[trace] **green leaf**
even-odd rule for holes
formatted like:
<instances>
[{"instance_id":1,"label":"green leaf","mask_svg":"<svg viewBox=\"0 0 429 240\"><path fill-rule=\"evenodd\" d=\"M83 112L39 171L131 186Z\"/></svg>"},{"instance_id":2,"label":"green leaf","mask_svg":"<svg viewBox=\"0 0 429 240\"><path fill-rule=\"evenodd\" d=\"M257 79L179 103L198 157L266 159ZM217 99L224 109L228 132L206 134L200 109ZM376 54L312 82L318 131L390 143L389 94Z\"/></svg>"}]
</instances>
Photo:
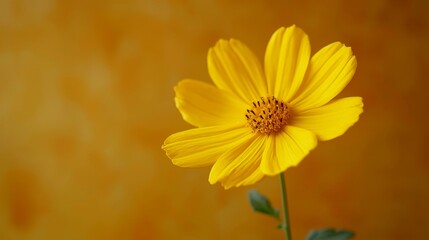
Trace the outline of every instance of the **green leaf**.
<instances>
[{"instance_id":1,"label":"green leaf","mask_svg":"<svg viewBox=\"0 0 429 240\"><path fill-rule=\"evenodd\" d=\"M286 228L284 223L281 223L277 225L277 229L284 230Z\"/></svg>"},{"instance_id":2,"label":"green leaf","mask_svg":"<svg viewBox=\"0 0 429 240\"><path fill-rule=\"evenodd\" d=\"M279 210L277 209L272 208L271 204L267 197L264 196L255 190L250 190L248 193L249 200L253 210L257 212L258 212L269 215L279 220Z\"/></svg>"},{"instance_id":3,"label":"green leaf","mask_svg":"<svg viewBox=\"0 0 429 240\"><path fill-rule=\"evenodd\" d=\"M346 240L351 239L354 235L354 233L350 231L346 230L338 230L338 231L332 228L322 228L324 229L315 230L311 230L308 235L307 234L306 240Z\"/></svg>"}]
</instances>

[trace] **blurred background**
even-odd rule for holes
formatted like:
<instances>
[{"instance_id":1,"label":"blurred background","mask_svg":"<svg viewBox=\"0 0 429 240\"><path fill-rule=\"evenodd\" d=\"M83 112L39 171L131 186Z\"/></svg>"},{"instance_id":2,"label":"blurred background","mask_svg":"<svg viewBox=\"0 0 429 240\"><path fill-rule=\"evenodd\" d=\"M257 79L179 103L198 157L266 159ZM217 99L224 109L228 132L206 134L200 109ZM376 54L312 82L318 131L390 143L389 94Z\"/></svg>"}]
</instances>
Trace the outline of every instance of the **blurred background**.
<instances>
[{"instance_id":1,"label":"blurred background","mask_svg":"<svg viewBox=\"0 0 429 240\"><path fill-rule=\"evenodd\" d=\"M254 186L225 190L220 186L207 183L209 168L186 169L173 166L160 147L165 138L172 133L191 128L181 117L174 105L173 86L184 77L210 81L206 65L207 50L220 38L236 38L246 43L262 61L267 42L274 31L281 26L297 25L309 34L313 52L334 41L340 41L352 47L358 59L357 74L341 96L363 96L366 109L359 122L340 138L322 143L297 167L287 171L288 196L294 239L303 239L309 229L329 226L354 230L360 240L426 239L429 226L429 156L427 152L428 122L429 4L427 0L402 1L372 0L283 1L169 0L115 1L0 0L0 239L181 239L185 240L216 239L283 239L283 233L275 228L276 222L268 217L252 212L247 201L247 190L255 188L270 198L275 206L280 207L279 183L276 177L267 178Z\"/></svg>"}]
</instances>

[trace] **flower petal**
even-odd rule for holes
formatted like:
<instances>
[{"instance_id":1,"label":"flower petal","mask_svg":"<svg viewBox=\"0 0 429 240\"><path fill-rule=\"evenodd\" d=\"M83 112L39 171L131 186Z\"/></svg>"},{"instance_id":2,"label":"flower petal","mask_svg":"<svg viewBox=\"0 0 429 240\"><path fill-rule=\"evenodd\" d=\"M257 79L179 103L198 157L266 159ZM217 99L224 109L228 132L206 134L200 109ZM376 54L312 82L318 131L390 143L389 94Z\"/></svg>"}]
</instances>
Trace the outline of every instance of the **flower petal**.
<instances>
[{"instance_id":1,"label":"flower petal","mask_svg":"<svg viewBox=\"0 0 429 240\"><path fill-rule=\"evenodd\" d=\"M287 102L293 97L299 88L304 77L306 71L310 56L311 49L308 37L303 30L302 30L294 25L290 27L278 29L272 36L267 46L265 57L265 68L269 94L274 95L275 97Z\"/></svg>"},{"instance_id":2,"label":"flower petal","mask_svg":"<svg viewBox=\"0 0 429 240\"><path fill-rule=\"evenodd\" d=\"M245 110L247 106L234 95L203 82L192 80L182 80L175 88L176 96L175 101L177 107L181 113L184 120L193 125L199 127L211 126L215 125L241 123L245 124Z\"/></svg>"},{"instance_id":3,"label":"flower petal","mask_svg":"<svg viewBox=\"0 0 429 240\"><path fill-rule=\"evenodd\" d=\"M299 127L307 129L315 133L320 140L329 140L337 137L341 135L359 119L359 115L363 112L363 103L361 97L349 97L336 100L324 106L297 113L297 115L291 119L290 124Z\"/></svg>"},{"instance_id":4,"label":"flower petal","mask_svg":"<svg viewBox=\"0 0 429 240\"><path fill-rule=\"evenodd\" d=\"M240 182L236 184L236 187L243 186L251 185L256 183L262 179L265 176L262 171L261 171L259 166L253 166L256 167L256 168L253 173L246 178ZM228 187L226 184L225 187L226 188L228 189Z\"/></svg>"},{"instance_id":5,"label":"flower petal","mask_svg":"<svg viewBox=\"0 0 429 240\"><path fill-rule=\"evenodd\" d=\"M264 173L268 173L275 172L276 169L280 169L281 168L277 157L276 148L276 143L278 136L279 135L272 135L268 137L266 141L261 163L260 167L261 169Z\"/></svg>"},{"instance_id":6,"label":"flower petal","mask_svg":"<svg viewBox=\"0 0 429 240\"><path fill-rule=\"evenodd\" d=\"M229 91L240 97L244 102L249 103L262 96L266 96L267 92L266 82L263 77L262 68L258 60L248 47L237 40L232 39L228 41L224 40L219 40L215 46L209 50L208 57L208 71L214 83L221 89Z\"/></svg>"},{"instance_id":7,"label":"flower petal","mask_svg":"<svg viewBox=\"0 0 429 240\"><path fill-rule=\"evenodd\" d=\"M265 136L257 135L253 134L252 137L244 139L242 143L222 154L213 166L209 178L209 182L213 184L220 181L225 188L229 188L235 186L239 186L245 184L250 184L261 179L263 175L256 171L259 167L265 140Z\"/></svg>"},{"instance_id":8,"label":"flower petal","mask_svg":"<svg viewBox=\"0 0 429 240\"><path fill-rule=\"evenodd\" d=\"M276 175L284 171L288 168L296 165L313 149L317 146L317 139L315 135L308 130L288 125L284 130L276 134L269 144L266 145L261 164L261 169L264 174L269 175Z\"/></svg>"},{"instance_id":9,"label":"flower petal","mask_svg":"<svg viewBox=\"0 0 429 240\"><path fill-rule=\"evenodd\" d=\"M167 156L172 160L173 164L183 167L198 167L207 166L213 164L221 154L240 143L249 136L254 134L247 127L227 125L222 125L218 126L206 127L200 128L196 128L176 133L169 136L165 141L162 147L166 152Z\"/></svg>"},{"instance_id":10,"label":"flower petal","mask_svg":"<svg viewBox=\"0 0 429 240\"><path fill-rule=\"evenodd\" d=\"M303 83L302 88L302 92L290 103L296 108L303 110L319 107L327 103L331 100L344 89L352 78L355 72L357 64L356 59L352 52L351 48L344 45L338 42L335 42L323 48L314 55L311 60L305 81Z\"/></svg>"}]
</instances>

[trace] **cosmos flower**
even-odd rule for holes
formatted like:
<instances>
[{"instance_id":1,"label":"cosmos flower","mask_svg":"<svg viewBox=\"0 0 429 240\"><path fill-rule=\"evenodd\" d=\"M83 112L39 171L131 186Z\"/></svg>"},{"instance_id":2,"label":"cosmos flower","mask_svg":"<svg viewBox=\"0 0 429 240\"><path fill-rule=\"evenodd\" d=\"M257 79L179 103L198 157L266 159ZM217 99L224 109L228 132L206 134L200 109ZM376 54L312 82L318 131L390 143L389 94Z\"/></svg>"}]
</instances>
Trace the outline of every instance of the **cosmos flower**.
<instances>
[{"instance_id":1,"label":"cosmos flower","mask_svg":"<svg viewBox=\"0 0 429 240\"><path fill-rule=\"evenodd\" d=\"M208 70L214 85L200 81L187 79L179 82L175 89L176 97L174 102L185 120L196 128L173 134L166 139L162 147L174 164L183 167L201 167L213 165L209 177L209 182L213 184L219 182L226 188L254 184L265 176L276 175L297 164L317 145L318 140L323 141L332 139L341 135L359 119L359 115L363 112L362 97L350 97L331 100L345 88L354 75L357 64L351 49L338 42L332 43L320 50L310 58L310 45L308 37L304 31L295 26L280 28L273 34L266 48L264 69L251 50L238 40L219 40L215 46L208 51Z\"/></svg>"}]
</instances>

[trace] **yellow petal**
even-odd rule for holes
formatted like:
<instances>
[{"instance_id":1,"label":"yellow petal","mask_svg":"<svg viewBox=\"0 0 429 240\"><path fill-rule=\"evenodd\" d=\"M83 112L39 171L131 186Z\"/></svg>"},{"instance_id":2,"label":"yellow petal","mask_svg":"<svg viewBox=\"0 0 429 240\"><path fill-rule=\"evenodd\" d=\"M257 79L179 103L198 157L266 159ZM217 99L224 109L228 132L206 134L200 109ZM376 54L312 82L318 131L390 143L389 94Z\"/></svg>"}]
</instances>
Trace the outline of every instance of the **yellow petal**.
<instances>
[{"instance_id":1,"label":"yellow petal","mask_svg":"<svg viewBox=\"0 0 429 240\"><path fill-rule=\"evenodd\" d=\"M307 68L311 51L308 37L303 30L302 30L294 25L290 27L278 29L272 36L267 46L265 57L265 68L269 94L273 95L281 100L288 102L296 93L300 86Z\"/></svg>"},{"instance_id":2,"label":"yellow petal","mask_svg":"<svg viewBox=\"0 0 429 240\"><path fill-rule=\"evenodd\" d=\"M198 167L207 166L213 164L221 154L240 143L250 135L253 135L249 128L242 126L221 125L219 126L206 127L200 128L196 128L176 133L168 137L165 141L162 147L166 152L167 156L172 160L173 164L183 167Z\"/></svg>"},{"instance_id":3,"label":"yellow petal","mask_svg":"<svg viewBox=\"0 0 429 240\"><path fill-rule=\"evenodd\" d=\"M235 186L239 186L240 184L253 182L261 179L262 178L259 174L254 172L259 168L265 139L265 136L263 136L252 134L251 138L246 138L242 143L222 154L213 166L209 178L209 182L213 184L220 181L225 188L229 188Z\"/></svg>"},{"instance_id":4,"label":"yellow petal","mask_svg":"<svg viewBox=\"0 0 429 240\"><path fill-rule=\"evenodd\" d=\"M214 83L221 89L229 91L241 98L244 102L249 103L267 94L266 82L263 77L261 65L253 53L243 44L237 40L232 39L228 41L224 40L219 40L215 46L209 50L208 57L208 71Z\"/></svg>"},{"instance_id":5,"label":"yellow petal","mask_svg":"<svg viewBox=\"0 0 429 240\"><path fill-rule=\"evenodd\" d=\"M246 178L240 182L236 184L236 187L243 186L252 185L256 183L262 179L265 175L263 173L260 169L260 167L257 167L253 173ZM225 188L228 189L228 186L225 185Z\"/></svg>"},{"instance_id":6,"label":"yellow petal","mask_svg":"<svg viewBox=\"0 0 429 240\"><path fill-rule=\"evenodd\" d=\"M234 95L203 82L192 80L182 80L175 88L176 96L175 101L177 107L181 113L184 120L193 125L199 127L227 124L236 124L241 123L245 124L245 110L247 106Z\"/></svg>"},{"instance_id":7,"label":"yellow petal","mask_svg":"<svg viewBox=\"0 0 429 240\"><path fill-rule=\"evenodd\" d=\"M329 140L337 137L341 135L359 119L359 115L363 112L363 103L361 97L349 97L336 100L324 106L297 113L297 116L292 117L290 124L299 127L307 129L315 133L320 140Z\"/></svg>"},{"instance_id":8,"label":"yellow petal","mask_svg":"<svg viewBox=\"0 0 429 240\"><path fill-rule=\"evenodd\" d=\"M305 129L287 125L284 130L276 134L273 142L269 145L267 144L261 164L261 171L267 175L276 175L284 171L288 168L296 165L313 149L317 146L317 138L313 133ZM275 152L276 157L273 157L270 151Z\"/></svg>"},{"instance_id":9,"label":"yellow petal","mask_svg":"<svg viewBox=\"0 0 429 240\"><path fill-rule=\"evenodd\" d=\"M323 48L312 57L306 77L301 88L300 94L290 103L296 108L301 110L319 107L327 103L343 90L352 78L355 72L357 64L356 59L352 52L351 48L344 45L338 42L329 45Z\"/></svg>"},{"instance_id":10,"label":"yellow petal","mask_svg":"<svg viewBox=\"0 0 429 240\"><path fill-rule=\"evenodd\" d=\"M280 137L277 135L271 135L267 138L262 158L262 159L260 167L263 173L271 173L276 171L276 170L281 168L277 157L276 146L276 139Z\"/></svg>"}]
</instances>

